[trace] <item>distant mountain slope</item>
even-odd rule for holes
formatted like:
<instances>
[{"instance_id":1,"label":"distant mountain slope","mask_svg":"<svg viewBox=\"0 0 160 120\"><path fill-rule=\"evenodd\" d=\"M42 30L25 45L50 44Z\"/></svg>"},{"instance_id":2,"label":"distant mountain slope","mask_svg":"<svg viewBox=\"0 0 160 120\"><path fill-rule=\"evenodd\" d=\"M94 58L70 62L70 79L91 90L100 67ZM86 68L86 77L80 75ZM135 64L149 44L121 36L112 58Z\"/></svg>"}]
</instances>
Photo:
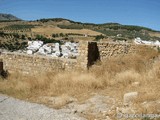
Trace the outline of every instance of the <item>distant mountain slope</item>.
<instances>
[{"instance_id":1,"label":"distant mountain slope","mask_svg":"<svg viewBox=\"0 0 160 120\"><path fill-rule=\"evenodd\" d=\"M29 39L35 39L38 35L45 38L50 38L58 40L62 39L69 40L102 40L119 41L123 41L132 42L135 38L139 37L143 40L150 40L154 41L159 40L160 42L160 31L158 31L145 27L141 26L129 25L125 25L118 23L112 23L114 22L108 23L99 24L91 23L85 23L73 21L68 19L60 18L51 18L29 21L25 21L21 20L14 16L9 14L0 14L0 20L5 20L4 19L5 17L6 22L2 22L0 21L0 32L2 32L2 35L0 35L4 40L3 36L8 36L4 38L10 38L10 36L17 36L15 37L17 39L21 38L21 34L26 35L27 39L29 35ZM4 35L4 33L11 34L9 35ZM15 34L15 33L20 35L16 35ZM11 18L9 17L12 16Z\"/></svg>"},{"instance_id":2,"label":"distant mountain slope","mask_svg":"<svg viewBox=\"0 0 160 120\"><path fill-rule=\"evenodd\" d=\"M22 20L20 19L15 16L10 14L6 14L0 13L0 21L15 21Z\"/></svg>"},{"instance_id":3,"label":"distant mountain slope","mask_svg":"<svg viewBox=\"0 0 160 120\"><path fill-rule=\"evenodd\" d=\"M41 22L42 24L49 25L53 24L62 29L68 29L74 30L87 29L101 33L106 36L114 39L115 40L132 40L137 37L140 37L141 39L148 40L159 40L160 42L160 31L157 31L146 27L133 25L125 25L118 23L105 23L101 24L89 23L76 22L68 19L60 18L50 18L48 19L43 19L37 20L37 22Z\"/></svg>"},{"instance_id":4,"label":"distant mountain slope","mask_svg":"<svg viewBox=\"0 0 160 120\"><path fill-rule=\"evenodd\" d=\"M36 20L44 23L52 21L55 22L60 22L64 21L63 22L61 25L60 23L58 27L68 29L81 29L85 28L100 29L102 30L103 29L118 30L123 29L123 30L136 31L146 30L155 32L157 31L146 27L133 25L124 25L117 23L106 23L100 24L90 23L86 23L78 22L63 18L49 18L45 19L46 18L38 20ZM64 23L68 22L67 23L67 24Z\"/></svg>"}]
</instances>

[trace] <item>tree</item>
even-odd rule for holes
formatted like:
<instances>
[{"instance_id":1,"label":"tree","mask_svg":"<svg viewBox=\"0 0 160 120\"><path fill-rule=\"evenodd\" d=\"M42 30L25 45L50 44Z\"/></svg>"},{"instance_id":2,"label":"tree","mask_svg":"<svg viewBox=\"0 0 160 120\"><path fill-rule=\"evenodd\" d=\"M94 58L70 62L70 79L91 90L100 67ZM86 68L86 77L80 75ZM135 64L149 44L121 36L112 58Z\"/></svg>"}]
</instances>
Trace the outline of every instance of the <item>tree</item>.
<instances>
[{"instance_id":1,"label":"tree","mask_svg":"<svg viewBox=\"0 0 160 120\"><path fill-rule=\"evenodd\" d=\"M104 38L105 37L101 34L102 35L97 35L95 38L96 42L97 41Z\"/></svg>"},{"instance_id":2,"label":"tree","mask_svg":"<svg viewBox=\"0 0 160 120\"><path fill-rule=\"evenodd\" d=\"M64 34L62 33L60 33L59 36L64 37Z\"/></svg>"},{"instance_id":3,"label":"tree","mask_svg":"<svg viewBox=\"0 0 160 120\"><path fill-rule=\"evenodd\" d=\"M25 35L22 35L21 37L24 41L25 39Z\"/></svg>"}]
</instances>

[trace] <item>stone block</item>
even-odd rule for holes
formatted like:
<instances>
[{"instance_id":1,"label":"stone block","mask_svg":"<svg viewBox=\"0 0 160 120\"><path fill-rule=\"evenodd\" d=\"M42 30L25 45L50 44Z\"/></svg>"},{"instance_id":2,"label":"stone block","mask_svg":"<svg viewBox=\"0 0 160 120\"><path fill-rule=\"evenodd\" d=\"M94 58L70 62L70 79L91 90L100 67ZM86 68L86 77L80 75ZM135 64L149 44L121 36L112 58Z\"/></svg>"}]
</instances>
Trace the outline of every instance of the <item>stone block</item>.
<instances>
[{"instance_id":1,"label":"stone block","mask_svg":"<svg viewBox=\"0 0 160 120\"><path fill-rule=\"evenodd\" d=\"M134 101L138 96L138 92L131 92L124 94L123 101L124 105L128 105Z\"/></svg>"}]
</instances>

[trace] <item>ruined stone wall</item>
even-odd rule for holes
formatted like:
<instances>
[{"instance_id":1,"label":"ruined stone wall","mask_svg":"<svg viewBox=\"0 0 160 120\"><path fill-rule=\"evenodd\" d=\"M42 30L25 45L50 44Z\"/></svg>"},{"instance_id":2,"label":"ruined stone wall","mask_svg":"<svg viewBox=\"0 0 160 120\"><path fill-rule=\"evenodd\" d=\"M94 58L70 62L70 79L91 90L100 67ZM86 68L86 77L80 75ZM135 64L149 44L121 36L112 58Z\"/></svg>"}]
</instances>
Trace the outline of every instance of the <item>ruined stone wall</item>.
<instances>
[{"instance_id":1,"label":"ruined stone wall","mask_svg":"<svg viewBox=\"0 0 160 120\"><path fill-rule=\"evenodd\" d=\"M83 41L79 43L79 55L77 59L78 64L80 68L82 68L86 69L90 66L94 64L97 60L101 60L102 61L110 58L113 57L123 56L127 54L132 54L142 52L147 50L151 48L151 46L143 45L139 45L127 43L123 43L109 42L85 42Z\"/></svg>"},{"instance_id":2,"label":"ruined stone wall","mask_svg":"<svg viewBox=\"0 0 160 120\"><path fill-rule=\"evenodd\" d=\"M77 66L75 66L79 69L85 70L88 69L88 42L81 41L80 43L79 41L79 46L78 50L79 56L77 58Z\"/></svg>"},{"instance_id":3,"label":"ruined stone wall","mask_svg":"<svg viewBox=\"0 0 160 120\"><path fill-rule=\"evenodd\" d=\"M126 43L122 43L108 42L97 42L98 49L100 58L101 61L102 59L102 61L111 57L115 57L119 56L123 55L122 56L127 54L131 54L135 53L142 52L149 49L150 48L152 47L145 45L139 45Z\"/></svg>"},{"instance_id":4,"label":"ruined stone wall","mask_svg":"<svg viewBox=\"0 0 160 120\"><path fill-rule=\"evenodd\" d=\"M77 63L77 61L75 60L55 58L43 56L37 56L21 54L9 53L2 53L0 57L3 59L3 69L8 70L10 72L21 72L29 74L35 73L35 74L39 73L50 72L66 70L69 70L67 71L74 69Z\"/></svg>"},{"instance_id":5,"label":"ruined stone wall","mask_svg":"<svg viewBox=\"0 0 160 120\"><path fill-rule=\"evenodd\" d=\"M0 71L3 67L4 70L8 70L8 72L21 72L30 74L35 73L53 72L56 71L63 71L61 70L69 71L73 70L78 69L86 70L98 60L100 60L102 61L107 59L111 57L114 57L122 55L131 54L138 52L143 52L143 50L146 50L150 47L143 45L139 45L123 43L95 42L85 42L83 41L79 43L79 48L78 53L79 51L79 55L76 59L52 58L54 57L43 56L31 55L12 53L4 53L0 54L0 60L1 58L3 62L0 62Z\"/></svg>"},{"instance_id":6,"label":"ruined stone wall","mask_svg":"<svg viewBox=\"0 0 160 120\"><path fill-rule=\"evenodd\" d=\"M79 55L77 59L76 59L58 58L46 56L30 55L19 53L14 53L10 52L2 53L0 55L0 59L2 59L2 65L0 64L1 65L0 68L3 68L4 70L8 70L8 72L20 72L28 74L34 74L47 72L62 71L69 71L79 69L83 70L87 70L87 66L88 60L87 56L88 54L88 43L86 42L82 42L79 47Z\"/></svg>"}]
</instances>

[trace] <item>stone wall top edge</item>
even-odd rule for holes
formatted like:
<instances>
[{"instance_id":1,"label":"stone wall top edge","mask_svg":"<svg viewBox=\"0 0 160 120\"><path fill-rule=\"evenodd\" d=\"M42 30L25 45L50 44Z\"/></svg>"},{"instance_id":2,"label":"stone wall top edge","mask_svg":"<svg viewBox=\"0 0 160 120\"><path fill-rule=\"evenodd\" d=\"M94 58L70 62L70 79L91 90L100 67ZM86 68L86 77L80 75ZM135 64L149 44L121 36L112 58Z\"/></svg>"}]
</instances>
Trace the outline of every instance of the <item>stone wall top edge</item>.
<instances>
[{"instance_id":1,"label":"stone wall top edge","mask_svg":"<svg viewBox=\"0 0 160 120\"><path fill-rule=\"evenodd\" d=\"M133 43L128 43L116 42L97 42L95 43L102 44L116 44L120 45L118 44L127 45L137 45Z\"/></svg>"},{"instance_id":2,"label":"stone wall top edge","mask_svg":"<svg viewBox=\"0 0 160 120\"><path fill-rule=\"evenodd\" d=\"M84 44L88 43L86 44L91 43L104 44L112 44L116 45L114 44L121 45L126 45L139 46L152 46L152 45L138 44L133 43L129 43L123 42L125 43L121 42L117 42L105 41L81 41L78 43L83 44ZM154 45L153 44L153 46L154 46Z\"/></svg>"},{"instance_id":3,"label":"stone wall top edge","mask_svg":"<svg viewBox=\"0 0 160 120\"><path fill-rule=\"evenodd\" d=\"M133 43L129 43L115 42L108 42L106 41L102 42L92 41L88 41L88 43L92 43L103 44L112 44L116 45L114 44L121 45L126 45L139 46L152 46L152 45L138 44ZM154 45L153 44L153 46L154 46Z\"/></svg>"},{"instance_id":4,"label":"stone wall top edge","mask_svg":"<svg viewBox=\"0 0 160 120\"><path fill-rule=\"evenodd\" d=\"M46 59L59 60L64 61L77 62L77 59L61 58L58 58L49 56L37 55L30 55L22 53L18 53L8 52L2 52L1 55L14 55L28 57L39 58Z\"/></svg>"}]
</instances>

